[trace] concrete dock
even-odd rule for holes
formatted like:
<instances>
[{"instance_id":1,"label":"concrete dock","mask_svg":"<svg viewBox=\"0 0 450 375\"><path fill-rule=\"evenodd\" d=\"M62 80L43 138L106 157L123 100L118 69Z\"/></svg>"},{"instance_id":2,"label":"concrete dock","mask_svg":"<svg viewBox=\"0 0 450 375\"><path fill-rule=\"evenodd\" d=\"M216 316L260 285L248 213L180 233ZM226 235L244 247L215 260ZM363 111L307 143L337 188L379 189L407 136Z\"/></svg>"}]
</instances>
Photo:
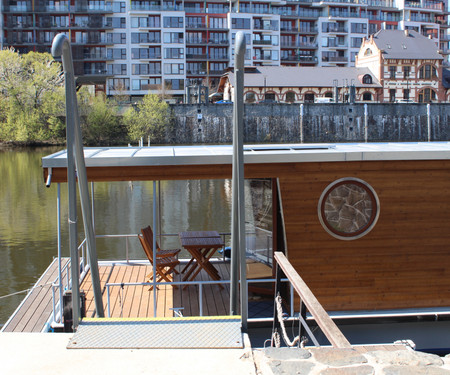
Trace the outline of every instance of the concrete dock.
<instances>
[{"instance_id":1,"label":"concrete dock","mask_svg":"<svg viewBox=\"0 0 450 375\"><path fill-rule=\"evenodd\" d=\"M69 333L46 334L42 333L1 333L0 338L0 353L1 373L6 375L13 374L63 374L67 375L92 374L151 374L162 373L166 375L190 374L201 375L205 374L224 375L236 374L249 375L274 375L289 374L328 375L348 374L359 375L395 375L425 374L434 375L450 375L450 356L443 357L414 351L407 347L386 349L381 346L366 347L355 347L351 349L335 349L327 347L303 349L293 348L251 348L248 339L243 349L66 349L73 334Z\"/></svg>"}]
</instances>

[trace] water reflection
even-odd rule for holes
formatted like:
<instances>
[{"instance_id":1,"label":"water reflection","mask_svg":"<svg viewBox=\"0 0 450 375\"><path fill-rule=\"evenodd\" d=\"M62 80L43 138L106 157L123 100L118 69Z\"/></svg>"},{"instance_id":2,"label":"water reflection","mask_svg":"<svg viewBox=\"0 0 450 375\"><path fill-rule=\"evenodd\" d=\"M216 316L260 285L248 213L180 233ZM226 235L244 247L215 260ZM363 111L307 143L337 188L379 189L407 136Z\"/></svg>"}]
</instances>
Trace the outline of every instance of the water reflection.
<instances>
[{"instance_id":1,"label":"water reflection","mask_svg":"<svg viewBox=\"0 0 450 375\"><path fill-rule=\"evenodd\" d=\"M41 158L59 150L55 148L28 150L0 150L0 157L0 269L0 296L26 289L32 286L57 254L57 227L56 210L57 184L52 184L51 188L46 188L42 177ZM231 185L229 181L219 180L206 180L202 181L161 181L161 215L162 233L176 233L186 230L217 230L223 232L230 232ZM153 182L115 182L113 183L98 183L94 184L95 210L95 225L97 234L127 234L136 233L143 227L152 223ZM125 259L125 240L97 239L97 250L99 259ZM63 256L69 256L67 218L67 184L61 184L61 196L62 250ZM0 299L0 324L4 323L24 297L24 294L16 296ZM131 240L130 245L130 258L145 258L139 242ZM163 240L164 247L180 247L177 236ZM79 208L79 237L83 237L81 212Z\"/></svg>"}]
</instances>

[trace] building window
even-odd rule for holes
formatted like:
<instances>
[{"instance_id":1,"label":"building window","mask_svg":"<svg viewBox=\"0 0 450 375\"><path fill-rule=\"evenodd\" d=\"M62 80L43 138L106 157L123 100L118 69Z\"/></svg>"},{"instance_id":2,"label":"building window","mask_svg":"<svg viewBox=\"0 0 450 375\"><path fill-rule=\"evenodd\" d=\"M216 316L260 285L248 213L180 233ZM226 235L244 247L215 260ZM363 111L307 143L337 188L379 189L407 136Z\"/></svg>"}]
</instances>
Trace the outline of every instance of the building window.
<instances>
[{"instance_id":1,"label":"building window","mask_svg":"<svg viewBox=\"0 0 450 375\"><path fill-rule=\"evenodd\" d=\"M250 24L250 19L244 18L233 18L232 21L232 29L250 29L251 23Z\"/></svg>"},{"instance_id":2,"label":"building window","mask_svg":"<svg viewBox=\"0 0 450 375\"><path fill-rule=\"evenodd\" d=\"M166 63L165 65L164 63L164 73L168 75L183 74L184 74L184 64L170 64Z\"/></svg>"},{"instance_id":3,"label":"building window","mask_svg":"<svg viewBox=\"0 0 450 375\"><path fill-rule=\"evenodd\" d=\"M379 200L373 188L364 181L356 178L348 177L333 181L323 192L319 200L318 207L318 213L319 219L322 225L327 232L334 237L343 240L352 240L360 238L370 232L377 222L379 215Z\"/></svg>"},{"instance_id":4,"label":"building window","mask_svg":"<svg viewBox=\"0 0 450 375\"><path fill-rule=\"evenodd\" d=\"M121 59L126 59L126 49L124 48L111 48L107 49L107 58L112 60Z\"/></svg>"},{"instance_id":5,"label":"building window","mask_svg":"<svg viewBox=\"0 0 450 375\"><path fill-rule=\"evenodd\" d=\"M363 93L363 95L362 100L365 101L372 101L372 94L370 92L367 92Z\"/></svg>"},{"instance_id":6,"label":"building window","mask_svg":"<svg viewBox=\"0 0 450 375\"><path fill-rule=\"evenodd\" d=\"M419 103L428 103L434 100L436 100L437 96L435 91L429 88L427 88L420 91L418 97Z\"/></svg>"},{"instance_id":7,"label":"building window","mask_svg":"<svg viewBox=\"0 0 450 375\"><path fill-rule=\"evenodd\" d=\"M114 78L108 80L109 90L125 91L130 89L130 83L128 78Z\"/></svg>"},{"instance_id":8,"label":"building window","mask_svg":"<svg viewBox=\"0 0 450 375\"><path fill-rule=\"evenodd\" d=\"M389 92L389 101L391 102L395 102L396 90L397 89L390 89Z\"/></svg>"},{"instance_id":9,"label":"building window","mask_svg":"<svg viewBox=\"0 0 450 375\"><path fill-rule=\"evenodd\" d=\"M166 79L165 81L164 79L165 88L168 90L184 90L184 79Z\"/></svg>"},{"instance_id":10,"label":"building window","mask_svg":"<svg viewBox=\"0 0 450 375\"><path fill-rule=\"evenodd\" d=\"M304 102L307 103L314 103L314 93L306 93L304 96Z\"/></svg>"},{"instance_id":11,"label":"building window","mask_svg":"<svg viewBox=\"0 0 450 375\"><path fill-rule=\"evenodd\" d=\"M411 67L409 66L403 66L403 78L406 79L410 77Z\"/></svg>"},{"instance_id":12,"label":"building window","mask_svg":"<svg viewBox=\"0 0 450 375\"><path fill-rule=\"evenodd\" d=\"M289 91L286 93L285 100L288 103L294 103L296 99L296 95L295 92L291 91Z\"/></svg>"},{"instance_id":13,"label":"building window","mask_svg":"<svg viewBox=\"0 0 450 375\"><path fill-rule=\"evenodd\" d=\"M126 33L108 33L107 36L107 42L113 44L126 44Z\"/></svg>"},{"instance_id":14,"label":"building window","mask_svg":"<svg viewBox=\"0 0 450 375\"><path fill-rule=\"evenodd\" d=\"M368 56L372 55L372 50L369 48L367 48L364 52L364 56Z\"/></svg>"},{"instance_id":15,"label":"building window","mask_svg":"<svg viewBox=\"0 0 450 375\"><path fill-rule=\"evenodd\" d=\"M147 64L132 64L132 74L135 75L144 75L161 74L161 63L159 62L151 62Z\"/></svg>"},{"instance_id":16,"label":"building window","mask_svg":"<svg viewBox=\"0 0 450 375\"><path fill-rule=\"evenodd\" d=\"M158 31L149 31L151 32L146 32L142 33L134 32L131 33L131 43L133 44L146 43L160 43L161 41L160 32Z\"/></svg>"},{"instance_id":17,"label":"building window","mask_svg":"<svg viewBox=\"0 0 450 375\"><path fill-rule=\"evenodd\" d=\"M255 103L256 99L255 93L253 92L247 92L245 96L245 102L248 103Z\"/></svg>"},{"instance_id":18,"label":"building window","mask_svg":"<svg viewBox=\"0 0 450 375\"><path fill-rule=\"evenodd\" d=\"M407 99L409 99L410 91L409 89L403 89L403 99L409 100Z\"/></svg>"},{"instance_id":19,"label":"building window","mask_svg":"<svg viewBox=\"0 0 450 375\"><path fill-rule=\"evenodd\" d=\"M367 74L365 75L364 75L362 80L363 84L371 84L373 83L371 75Z\"/></svg>"},{"instance_id":20,"label":"building window","mask_svg":"<svg viewBox=\"0 0 450 375\"><path fill-rule=\"evenodd\" d=\"M157 89L159 89L161 84L161 78L150 78L148 79L133 80L132 83L132 90L135 91Z\"/></svg>"},{"instance_id":21,"label":"building window","mask_svg":"<svg viewBox=\"0 0 450 375\"><path fill-rule=\"evenodd\" d=\"M168 33L163 33L164 43L184 43L184 33L172 32Z\"/></svg>"},{"instance_id":22,"label":"building window","mask_svg":"<svg viewBox=\"0 0 450 375\"><path fill-rule=\"evenodd\" d=\"M184 48L164 48L164 58L169 59L183 59L184 57Z\"/></svg>"},{"instance_id":23,"label":"building window","mask_svg":"<svg viewBox=\"0 0 450 375\"><path fill-rule=\"evenodd\" d=\"M395 66L389 66L390 79L396 79L396 73L397 67Z\"/></svg>"},{"instance_id":24,"label":"building window","mask_svg":"<svg viewBox=\"0 0 450 375\"><path fill-rule=\"evenodd\" d=\"M183 28L183 17L164 17L163 20L163 27L166 28Z\"/></svg>"},{"instance_id":25,"label":"building window","mask_svg":"<svg viewBox=\"0 0 450 375\"><path fill-rule=\"evenodd\" d=\"M419 78L422 79L428 79L437 78L437 72L435 67L431 65L427 64L427 65L422 66L419 71Z\"/></svg>"},{"instance_id":26,"label":"building window","mask_svg":"<svg viewBox=\"0 0 450 375\"><path fill-rule=\"evenodd\" d=\"M111 65L107 65L107 73L111 75L126 75L127 73L127 64L109 64Z\"/></svg>"},{"instance_id":27,"label":"building window","mask_svg":"<svg viewBox=\"0 0 450 375\"><path fill-rule=\"evenodd\" d=\"M264 98L264 100L270 102L274 102L276 101L276 97L275 93L265 93Z\"/></svg>"},{"instance_id":28,"label":"building window","mask_svg":"<svg viewBox=\"0 0 450 375\"><path fill-rule=\"evenodd\" d=\"M159 47L152 47L150 48L132 48L131 51L131 58L134 59L160 59L161 57L161 48Z\"/></svg>"}]
</instances>

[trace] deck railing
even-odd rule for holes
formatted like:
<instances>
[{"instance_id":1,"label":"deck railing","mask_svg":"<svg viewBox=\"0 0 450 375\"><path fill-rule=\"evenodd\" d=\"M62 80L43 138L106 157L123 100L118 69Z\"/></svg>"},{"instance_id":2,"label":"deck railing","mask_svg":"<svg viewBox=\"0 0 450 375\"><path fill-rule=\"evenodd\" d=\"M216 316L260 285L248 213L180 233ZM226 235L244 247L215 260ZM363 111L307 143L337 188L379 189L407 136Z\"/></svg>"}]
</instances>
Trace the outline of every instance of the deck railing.
<instances>
[{"instance_id":1,"label":"deck railing","mask_svg":"<svg viewBox=\"0 0 450 375\"><path fill-rule=\"evenodd\" d=\"M47 326L53 326L62 324L63 308L62 302L58 296L62 295L66 290L70 290L72 286L70 277L71 263L70 258L65 266L61 269L61 274L56 277L52 284L52 313ZM264 260L268 264L272 263L269 257L272 232L261 228L255 228L255 232L250 232L246 235L257 235L257 231L262 231L266 236L266 241L267 249L258 249L252 250L255 256ZM86 237L78 246L78 250L80 257L80 282L84 277L90 269L87 244ZM96 238L112 238L116 239L125 238L125 259L126 263L130 263L130 238L137 238L139 234L105 234L103 235L96 235ZM200 291L202 291L203 285L216 284L229 284L230 280L223 280L219 281L198 281L184 282L162 283L157 283L157 285L176 285L180 284L185 285L199 285ZM160 243L162 238L167 237L177 237L178 233L168 233L158 235ZM219 232L225 245L227 242L227 238L232 234L229 232ZM261 279L257 280L249 280L248 282L253 283L274 282L274 279ZM121 283L117 285L153 285L153 283L129 283L123 284ZM109 287L117 284L107 284L108 297L109 302ZM222 251L222 257L225 261L225 251ZM200 305L203 304L201 293L200 295Z\"/></svg>"},{"instance_id":2,"label":"deck railing","mask_svg":"<svg viewBox=\"0 0 450 375\"><path fill-rule=\"evenodd\" d=\"M107 303L106 309L107 313L107 317L111 317L110 288L113 287L119 287L121 288L135 286L151 286L155 287L162 286L176 286L183 287L193 285L199 287L198 297L199 295L199 316L203 316L203 287L209 285L226 285L230 284L230 280L220 280L216 281L190 281L168 282L139 282L117 283L106 283ZM275 283L276 279L269 278L267 279L250 279L246 280L248 288L248 284L265 283ZM292 285L290 285L290 316L294 317L295 313L293 301L294 301L294 289ZM249 321L253 321L272 320L272 315L267 317L249 318ZM281 282L289 282L289 279L281 279Z\"/></svg>"}]
</instances>

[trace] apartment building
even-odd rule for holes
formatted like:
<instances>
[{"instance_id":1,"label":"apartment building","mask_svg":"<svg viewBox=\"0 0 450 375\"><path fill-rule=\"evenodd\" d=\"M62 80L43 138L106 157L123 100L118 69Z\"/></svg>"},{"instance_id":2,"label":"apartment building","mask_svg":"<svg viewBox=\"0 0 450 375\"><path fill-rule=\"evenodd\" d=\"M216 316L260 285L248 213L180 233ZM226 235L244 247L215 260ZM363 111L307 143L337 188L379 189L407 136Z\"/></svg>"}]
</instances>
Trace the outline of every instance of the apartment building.
<instances>
[{"instance_id":1,"label":"apartment building","mask_svg":"<svg viewBox=\"0 0 450 375\"><path fill-rule=\"evenodd\" d=\"M234 64L234 39L238 31L244 31L247 44L245 64L249 66L311 66L352 67L363 39L381 29L402 29L413 30L435 39L440 50L448 60L449 41L446 0L338 0L330 1L308 0L297 1L285 0L234 1L214 0L141 0L114 1L108 0L3 0L0 19L2 49L12 47L23 54L29 51L50 51L52 39L58 33L67 33L72 45L75 73L79 84L94 84L109 95L127 95L131 101L151 91L161 92L174 100L182 100L187 85L201 84L214 89L225 69Z\"/></svg>"}]
</instances>

